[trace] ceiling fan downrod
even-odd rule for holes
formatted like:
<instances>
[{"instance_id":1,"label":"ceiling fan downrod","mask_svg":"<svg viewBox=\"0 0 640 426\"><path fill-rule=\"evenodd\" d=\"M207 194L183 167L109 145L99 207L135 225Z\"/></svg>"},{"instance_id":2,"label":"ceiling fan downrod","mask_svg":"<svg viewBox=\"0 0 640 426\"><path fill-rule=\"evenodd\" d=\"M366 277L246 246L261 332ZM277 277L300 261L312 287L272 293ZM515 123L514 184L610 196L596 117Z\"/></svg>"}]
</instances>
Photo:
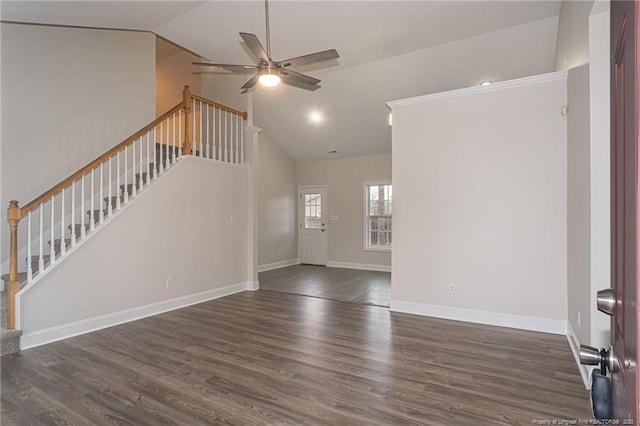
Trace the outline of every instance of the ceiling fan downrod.
<instances>
[{"instance_id":1,"label":"ceiling fan downrod","mask_svg":"<svg viewBox=\"0 0 640 426\"><path fill-rule=\"evenodd\" d=\"M266 33L266 41L267 53L266 51L269 61L271 62L270 38L270 34L269 15L269 11L268 0L265 0L265 11Z\"/></svg>"}]
</instances>

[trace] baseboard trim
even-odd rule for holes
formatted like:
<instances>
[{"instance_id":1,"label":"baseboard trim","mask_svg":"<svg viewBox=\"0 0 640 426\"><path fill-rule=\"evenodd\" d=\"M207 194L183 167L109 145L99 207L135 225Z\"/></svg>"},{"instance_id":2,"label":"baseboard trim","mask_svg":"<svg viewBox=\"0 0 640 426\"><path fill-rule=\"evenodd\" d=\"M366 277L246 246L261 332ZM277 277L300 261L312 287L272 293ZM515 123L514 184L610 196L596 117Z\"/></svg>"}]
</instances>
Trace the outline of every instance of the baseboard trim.
<instances>
[{"instance_id":1,"label":"baseboard trim","mask_svg":"<svg viewBox=\"0 0 640 426\"><path fill-rule=\"evenodd\" d=\"M525 316L495 312L451 307L416 303L397 300L392 300L390 306L391 311L460 321L505 327L564 335L567 333L567 322L562 320L553 320L544 318Z\"/></svg>"},{"instance_id":2,"label":"baseboard trim","mask_svg":"<svg viewBox=\"0 0 640 426\"><path fill-rule=\"evenodd\" d=\"M579 348L580 344L578 339L570 323L568 321L567 326L567 339L573 356L576 363L586 390L590 389L590 384L589 384L591 372L594 366L590 366L584 365L580 363Z\"/></svg>"},{"instance_id":3,"label":"baseboard trim","mask_svg":"<svg viewBox=\"0 0 640 426\"><path fill-rule=\"evenodd\" d=\"M242 282L236 284L176 298L116 312L90 318L23 334L20 344L22 350L28 349L61 340L136 320L174 310L248 290L253 290L254 284L250 282Z\"/></svg>"},{"instance_id":4,"label":"baseboard trim","mask_svg":"<svg viewBox=\"0 0 640 426\"><path fill-rule=\"evenodd\" d=\"M290 266L296 265L300 263L299 259L287 259L289 260L280 261L262 265L258 265L257 267L257 271L259 272L263 272Z\"/></svg>"},{"instance_id":5,"label":"baseboard trim","mask_svg":"<svg viewBox=\"0 0 640 426\"><path fill-rule=\"evenodd\" d=\"M391 265L367 264L346 262L332 261L327 261L326 266L333 268L343 268L350 269L363 270L383 272L391 272Z\"/></svg>"}]
</instances>

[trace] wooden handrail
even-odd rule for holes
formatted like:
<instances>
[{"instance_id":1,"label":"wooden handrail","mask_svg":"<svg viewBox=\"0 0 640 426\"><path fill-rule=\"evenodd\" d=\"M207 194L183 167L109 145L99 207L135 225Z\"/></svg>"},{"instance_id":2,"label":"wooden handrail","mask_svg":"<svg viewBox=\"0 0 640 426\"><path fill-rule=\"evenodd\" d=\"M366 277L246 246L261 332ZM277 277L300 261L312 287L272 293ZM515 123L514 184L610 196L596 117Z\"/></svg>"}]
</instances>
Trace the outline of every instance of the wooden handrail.
<instances>
[{"instance_id":1,"label":"wooden handrail","mask_svg":"<svg viewBox=\"0 0 640 426\"><path fill-rule=\"evenodd\" d=\"M183 103L180 103L167 112L162 115L125 140L104 153L97 158L80 169L30 202L25 205L21 208L21 218L25 217L28 212L32 210L52 196L56 195L69 185L91 170L97 167L103 162L113 155L121 150L155 127L168 117L183 107Z\"/></svg>"},{"instance_id":2,"label":"wooden handrail","mask_svg":"<svg viewBox=\"0 0 640 426\"><path fill-rule=\"evenodd\" d=\"M240 111L235 109L210 100L197 95L192 94L191 97L194 99L210 105L222 110L241 116L243 120L247 120L248 116L247 111Z\"/></svg>"}]
</instances>

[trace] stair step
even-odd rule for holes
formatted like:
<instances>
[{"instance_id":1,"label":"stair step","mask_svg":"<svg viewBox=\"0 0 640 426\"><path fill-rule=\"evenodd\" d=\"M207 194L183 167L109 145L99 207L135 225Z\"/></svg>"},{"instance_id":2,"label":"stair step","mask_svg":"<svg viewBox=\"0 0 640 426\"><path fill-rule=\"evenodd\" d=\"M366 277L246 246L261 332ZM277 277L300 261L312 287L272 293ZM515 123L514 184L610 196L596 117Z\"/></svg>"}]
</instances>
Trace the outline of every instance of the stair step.
<instances>
[{"instance_id":1,"label":"stair step","mask_svg":"<svg viewBox=\"0 0 640 426\"><path fill-rule=\"evenodd\" d=\"M104 200L106 208L108 209L109 203L109 199L111 203L112 210L116 208L117 206L117 202L118 196L112 196L110 197L104 197L103 201ZM124 201L124 199L121 195L120 198L121 203L125 202Z\"/></svg>"},{"instance_id":2,"label":"stair step","mask_svg":"<svg viewBox=\"0 0 640 426\"><path fill-rule=\"evenodd\" d=\"M127 184L126 187L127 192L130 197L133 193L133 184ZM121 198L122 196L121 201L124 200L124 196L125 186L123 183L121 186L120 184ZM136 191L139 190L139 186L140 185L136 184Z\"/></svg>"},{"instance_id":3,"label":"stair step","mask_svg":"<svg viewBox=\"0 0 640 426\"><path fill-rule=\"evenodd\" d=\"M35 255L31 256L31 262L32 274L35 274L39 269L39 257L38 255ZM46 268L50 262L50 255L48 254L43 254L43 260L45 269ZM29 258L25 260L29 261Z\"/></svg>"},{"instance_id":4,"label":"stair step","mask_svg":"<svg viewBox=\"0 0 640 426\"><path fill-rule=\"evenodd\" d=\"M82 224L75 224L74 227L75 227L75 231L76 237L81 236ZM88 224L84 224L85 229L85 233L89 231L90 227L90 225ZM69 225L68 224L67 228L71 231L73 226Z\"/></svg>"},{"instance_id":5,"label":"stair step","mask_svg":"<svg viewBox=\"0 0 640 426\"><path fill-rule=\"evenodd\" d=\"M60 239L55 239L54 242L54 246L56 249L56 253L59 253L59 248L60 250L62 240ZM71 239L69 238L65 238L65 247L69 247L71 244ZM49 240L48 243L51 247L51 240Z\"/></svg>"},{"instance_id":6,"label":"stair step","mask_svg":"<svg viewBox=\"0 0 640 426\"><path fill-rule=\"evenodd\" d=\"M26 282L27 278L27 273L25 272L19 272L18 275L18 280L21 284L22 283ZM0 276L0 277L5 283L9 281L9 274L4 274ZM6 292L1 292L4 293Z\"/></svg>"},{"instance_id":7,"label":"stair step","mask_svg":"<svg viewBox=\"0 0 640 426\"><path fill-rule=\"evenodd\" d=\"M94 209L93 211L93 215L94 221L96 224L99 222L100 214L100 209ZM102 210L102 211L105 217L108 215L108 210L106 209ZM92 210L87 210L86 212L89 216L90 218L92 214Z\"/></svg>"},{"instance_id":8,"label":"stair step","mask_svg":"<svg viewBox=\"0 0 640 426\"><path fill-rule=\"evenodd\" d=\"M142 177L143 183L147 184L147 177L148 175L152 177L154 176L155 169L152 168L150 172L151 173L145 172L142 173ZM135 174L136 178L136 183L139 183L140 179L140 173L137 173Z\"/></svg>"},{"instance_id":9,"label":"stair step","mask_svg":"<svg viewBox=\"0 0 640 426\"><path fill-rule=\"evenodd\" d=\"M3 356L15 353L20 352L20 338L22 334L22 330L7 330L2 328L0 336L0 356Z\"/></svg>"}]
</instances>

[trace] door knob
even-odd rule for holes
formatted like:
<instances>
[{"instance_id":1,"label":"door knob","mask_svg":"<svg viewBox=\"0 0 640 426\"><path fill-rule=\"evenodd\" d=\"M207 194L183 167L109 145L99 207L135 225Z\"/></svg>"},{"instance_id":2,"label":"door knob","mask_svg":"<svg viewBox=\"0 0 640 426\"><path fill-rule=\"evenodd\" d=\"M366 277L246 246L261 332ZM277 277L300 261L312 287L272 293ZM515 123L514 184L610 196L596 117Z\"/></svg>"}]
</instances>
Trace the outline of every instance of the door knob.
<instances>
[{"instance_id":1,"label":"door knob","mask_svg":"<svg viewBox=\"0 0 640 426\"><path fill-rule=\"evenodd\" d=\"M615 297L613 289L609 288L610 289L604 289L597 292L597 307L600 311L605 313L609 315L613 315L615 306Z\"/></svg>"},{"instance_id":2,"label":"door knob","mask_svg":"<svg viewBox=\"0 0 640 426\"><path fill-rule=\"evenodd\" d=\"M612 365L611 363L612 359L610 350L605 350L604 348L599 350L593 347L588 346L584 345L580 345L580 349L579 354L581 364L590 365L600 365L601 373L605 375L607 370L612 371Z\"/></svg>"},{"instance_id":3,"label":"door knob","mask_svg":"<svg viewBox=\"0 0 640 426\"><path fill-rule=\"evenodd\" d=\"M597 365L601 363L601 358L600 351L596 348L584 345L580 345L580 354L579 352L580 359L580 363L586 365Z\"/></svg>"}]
</instances>

